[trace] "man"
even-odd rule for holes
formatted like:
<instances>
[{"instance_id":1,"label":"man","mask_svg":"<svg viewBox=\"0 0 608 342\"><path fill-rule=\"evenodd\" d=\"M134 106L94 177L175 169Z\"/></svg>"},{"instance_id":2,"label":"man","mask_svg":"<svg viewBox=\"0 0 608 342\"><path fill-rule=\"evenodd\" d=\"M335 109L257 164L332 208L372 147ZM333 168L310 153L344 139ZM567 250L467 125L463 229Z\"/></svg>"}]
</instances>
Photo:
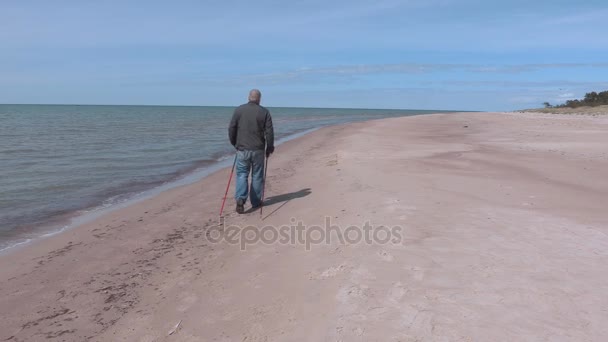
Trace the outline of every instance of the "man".
<instances>
[{"instance_id":1,"label":"man","mask_svg":"<svg viewBox=\"0 0 608 342\"><path fill-rule=\"evenodd\" d=\"M249 92L248 103L240 106L235 109L228 131L231 144L237 149L236 172L237 172L235 197L236 201L236 211L241 215L244 211L244 205L249 195L252 208L256 208L262 205L262 195L264 178L264 157L268 158L274 151L274 134L271 116L268 110L260 105L261 97L261 91L254 89ZM250 171L252 175L251 187L248 186L248 178Z\"/></svg>"}]
</instances>

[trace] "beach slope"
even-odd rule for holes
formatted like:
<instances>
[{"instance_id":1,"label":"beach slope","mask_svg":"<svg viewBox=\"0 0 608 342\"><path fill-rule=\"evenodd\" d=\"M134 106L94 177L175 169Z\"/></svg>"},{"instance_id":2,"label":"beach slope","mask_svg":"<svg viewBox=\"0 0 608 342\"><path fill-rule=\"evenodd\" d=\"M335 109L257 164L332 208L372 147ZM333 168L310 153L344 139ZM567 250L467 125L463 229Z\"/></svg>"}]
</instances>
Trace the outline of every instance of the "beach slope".
<instances>
[{"instance_id":1,"label":"beach slope","mask_svg":"<svg viewBox=\"0 0 608 342\"><path fill-rule=\"evenodd\" d=\"M243 215L236 215L230 198L224 225L220 228L217 215L230 169L220 171L194 184L173 189L150 199L110 213L74 229L0 256L0 341L495 341L546 340L605 341L608 336L608 211L608 117L556 116L539 114L463 113L429 115L379 120L324 128L279 146L269 162L266 208Z\"/></svg>"}]
</instances>

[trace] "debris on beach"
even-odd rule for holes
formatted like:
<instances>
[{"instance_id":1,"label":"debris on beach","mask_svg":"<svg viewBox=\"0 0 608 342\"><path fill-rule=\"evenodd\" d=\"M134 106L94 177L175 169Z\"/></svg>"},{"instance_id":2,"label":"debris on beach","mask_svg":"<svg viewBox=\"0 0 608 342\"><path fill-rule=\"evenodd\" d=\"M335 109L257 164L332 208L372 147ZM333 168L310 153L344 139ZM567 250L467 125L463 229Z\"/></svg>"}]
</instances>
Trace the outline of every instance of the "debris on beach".
<instances>
[{"instance_id":1,"label":"debris on beach","mask_svg":"<svg viewBox=\"0 0 608 342\"><path fill-rule=\"evenodd\" d=\"M181 324L182 320L180 320L175 326L173 329L168 332L168 336L169 336L175 333L179 328Z\"/></svg>"}]
</instances>

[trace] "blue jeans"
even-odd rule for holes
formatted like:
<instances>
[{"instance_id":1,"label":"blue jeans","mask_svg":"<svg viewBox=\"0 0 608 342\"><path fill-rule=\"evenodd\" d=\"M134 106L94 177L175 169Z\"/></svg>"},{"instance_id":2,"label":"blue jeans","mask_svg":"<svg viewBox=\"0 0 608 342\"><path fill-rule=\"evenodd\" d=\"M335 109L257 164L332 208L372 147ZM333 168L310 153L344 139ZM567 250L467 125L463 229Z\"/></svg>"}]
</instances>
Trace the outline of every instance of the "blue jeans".
<instances>
[{"instance_id":1,"label":"blue jeans","mask_svg":"<svg viewBox=\"0 0 608 342\"><path fill-rule=\"evenodd\" d=\"M235 198L238 202L239 199L245 203L249 194L250 200L252 207L257 207L261 205L262 197L265 153L264 150L258 150L254 151L246 150L241 151L237 151L236 172L236 185ZM252 176L251 187L248 186L248 178L251 171Z\"/></svg>"}]
</instances>

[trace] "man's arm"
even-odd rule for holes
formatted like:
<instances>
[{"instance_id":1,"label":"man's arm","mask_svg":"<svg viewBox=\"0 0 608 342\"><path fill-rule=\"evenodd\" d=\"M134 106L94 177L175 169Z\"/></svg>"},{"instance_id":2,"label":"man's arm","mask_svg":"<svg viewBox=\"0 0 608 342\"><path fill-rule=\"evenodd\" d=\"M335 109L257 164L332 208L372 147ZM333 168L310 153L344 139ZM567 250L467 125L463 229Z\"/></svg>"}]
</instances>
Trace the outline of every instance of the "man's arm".
<instances>
[{"instance_id":1,"label":"man's arm","mask_svg":"<svg viewBox=\"0 0 608 342\"><path fill-rule=\"evenodd\" d=\"M235 110L233 116L229 125L228 132L230 143L236 148L237 138L238 122L240 117L240 113L239 113Z\"/></svg>"},{"instance_id":2,"label":"man's arm","mask_svg":"<svg viewBox=\"0 0 608 342\"><path fill-rule=\"evenodd\" d=\"M266 148L266 152L267 156L271 153L275 152L274 151L274 133L272 120L271 116L269 112L268 111L266 115L265 126L265 130Z\"/></svg>"}]
</instances>

